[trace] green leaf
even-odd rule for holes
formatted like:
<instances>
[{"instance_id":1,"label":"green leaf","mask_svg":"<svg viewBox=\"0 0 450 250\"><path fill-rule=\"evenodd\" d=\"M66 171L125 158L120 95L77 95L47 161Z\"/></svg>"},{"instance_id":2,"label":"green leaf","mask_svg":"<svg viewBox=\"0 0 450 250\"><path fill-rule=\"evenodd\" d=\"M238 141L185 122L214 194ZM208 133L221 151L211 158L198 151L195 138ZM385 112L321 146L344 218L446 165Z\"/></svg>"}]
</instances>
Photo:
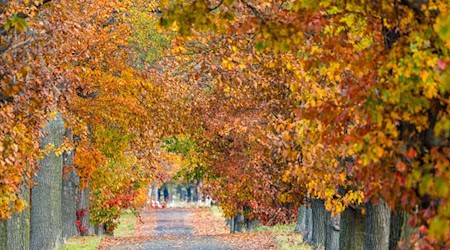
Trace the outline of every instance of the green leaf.
<instances>
[{"instance_id":1,"label":"green leaf","mask_svg":"<svg viewBox=\"0 0 450 250\"><path fill-rule=\"evenodd\" d=\"M436 189L440 196L445 197L448 195L449 190L448 183L444 180L441 178L437 178L436 181Z\"/></svg>"},{"instance_id":2,"label":"green leaf","mask_svg":"<svg viewBox=\"0 0 450 250\"><path fill-rule=\"evenodd\" d=\"M430 235L436 238L441 238L445 233L449 231L449 221L443 218L437 217L435 217L431 222L429 231Z\"/></svg>"},{"instance_id":3,"label":"green leaf","mask_svg":"<svg viewBox=\"0 0 450 250\"><path fill-rule=\"evenodd\" d=\"M23 18L19 17L15 14L14 16L8 19L4 27L5 30L7 31L11 29L12 28L14 28L16 31L21 32L25 31L28 27L26 20Z\"/></svg>"},{"instance_id":4,"label":"green leaf","mask_svg":"<svg viewBox=\"0 0 450 250\"><path fill-rule=\"evenodd\" d=\"M255 46L258 51L262 51L263 50L265 46L264 47L264 42L257 42Z\"/></svg>"},{"instance_id":5,"label":"green leaf","mask_svg":"<svg viewBox=\"0 0 450 250\"><path fill-rule=\"evenodd\" d=\"M419 192L420 194L424 194L428 191L430 186L432 183L432 179L433 179L431 174L425 174L422 180L422 181L419 186Z\"/></svg>"}]
</instances>

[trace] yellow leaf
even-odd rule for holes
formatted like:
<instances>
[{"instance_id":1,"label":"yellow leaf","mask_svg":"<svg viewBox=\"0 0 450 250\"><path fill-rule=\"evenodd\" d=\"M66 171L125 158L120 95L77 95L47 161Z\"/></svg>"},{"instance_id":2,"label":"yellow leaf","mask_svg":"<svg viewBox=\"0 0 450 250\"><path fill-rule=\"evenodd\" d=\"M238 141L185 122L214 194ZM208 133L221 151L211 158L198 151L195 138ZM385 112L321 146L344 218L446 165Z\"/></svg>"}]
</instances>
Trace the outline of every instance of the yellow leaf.
<instances>
[{"instance_id":1,"label":"yellow leaf","mask_svg":"<svg viewBox=\"0 0 450 250\"><path fill-rule=\"evenodd\" d=\"M25 207L25 203L23 199L18 199L14 204L13 208L12 209L13 212L18 212L22 211Z\"/></svg>"}]
</instances>

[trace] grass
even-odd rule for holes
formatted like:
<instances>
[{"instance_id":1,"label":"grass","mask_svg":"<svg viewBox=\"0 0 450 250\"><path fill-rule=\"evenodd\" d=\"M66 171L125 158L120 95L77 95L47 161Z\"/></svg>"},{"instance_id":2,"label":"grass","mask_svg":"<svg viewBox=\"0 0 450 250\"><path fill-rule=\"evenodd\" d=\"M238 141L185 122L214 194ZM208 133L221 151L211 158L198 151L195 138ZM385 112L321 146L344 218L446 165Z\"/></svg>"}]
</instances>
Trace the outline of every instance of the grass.
<instances>
[{"instance_id":1,"label":"grass","mask_svg":"<svg viewBox=\"0 0 450 250\"><path fill-rule=\"evenodd\" d=\"M290 224L282 225L281 224L272 226L259 226L253 229L252 232L270 232L276 238L277 244L280 249L287 250L312 250L313 248L308 244L303 242L302 235L298 233L294 233L295 223Z\"/></svg>"},{"instance_id":2,"label":"grass","mask_svg":"<svg viewBox=\"0 0 450 250\"><path fill-rule=\"evenodd\" d=\"M103 236L92 235L94 236L90 236L74 237L69 239L59 250L92 250L97 249ZM119 224L114 232L114 236L123 237L134 236L136 223L136 216L130 211L132 210L128 210L123 213L119 219Z\"/></svg>"},{"instance_id":3,"label":"grass","mask_svg":"<svg viewBox=\"0 0 450 250\"><path fill-rule=\"evenodd\" d=\"M210 209L211 210L213 215L216 217L221 218L226 218L223 215L223 213L220 207L218 206L211 206Z\"/></svg>"},{"instance_id":4,"label":"grass","mask_svg":"<svg viewBox=\"0 0 450 250\"><path fill-rule=\"evenodd\" d=\"M114 232L114 236L123 237L134 236L136 224L136 215L130 210L126 210L121 216L119 220L119 224L115 231Z\"/></svg>"},{"instance_id":5,"label":"grass","mask_svg":"<svg viewBox=\"0 0 450 250\"><path fill-rule=\"evenodd\" d=\"M101 238L103 238L101 236L97 236L93 235L95 236L87 236L70 238L60 250L91 250L95 249L99 246Z\"/></svg>"},{"instance_id":6,"label":"grass","mask_svg":"<svg viewBox=\"0 0 450 250\"><path fill-rule=\"evenodd\" d=\"M260 226L256 227L251 231L258 232L264 231L277 232L293 232L295 228L295 224L293 223L291 224L279 224L272 226Z\"/></svg>"}]
</instances>

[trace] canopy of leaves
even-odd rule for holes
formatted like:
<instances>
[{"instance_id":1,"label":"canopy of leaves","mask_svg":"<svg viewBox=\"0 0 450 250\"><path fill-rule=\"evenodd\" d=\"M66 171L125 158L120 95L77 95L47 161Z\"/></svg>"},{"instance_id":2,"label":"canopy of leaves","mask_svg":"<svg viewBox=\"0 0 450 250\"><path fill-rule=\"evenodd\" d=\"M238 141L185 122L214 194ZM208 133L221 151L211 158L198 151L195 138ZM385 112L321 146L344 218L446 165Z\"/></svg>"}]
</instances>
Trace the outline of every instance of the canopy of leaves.
<instances>
[{"instance_id":1,"label":"canopy of leaves","mask_svg":"<svg viewBox=\"0 0 450 250\"><path fill-rule=\"evenodd\" d=\"M88 2L68 1L1 1L0 6L0 157L0 218L9 218L11 210L23 209L18 186L30 183L37 162L45 152L38 147L42 128L55 111L62 112L75 139L54 150L75 150L75 164L85 185L91 185L97 202L93 205L94 221L113 224L121 208L132 206L150 182L167 178L166 162L174 161L183 167L179 173L187 179L203 179L207 190L222 206L228 217L241 211L266 223L289 221L297 206L313 198L324 199L328 210L338 214L348 206L382 198L394 209L401 209L410 213L415 226L429 229L425 235L417 234L419 246L448 246L450 227L450 148L450 84L450 5L447 0L303 1L211 0L150 2L137 0L107 1L97 0Z\"/></svg>"}]
</instances>

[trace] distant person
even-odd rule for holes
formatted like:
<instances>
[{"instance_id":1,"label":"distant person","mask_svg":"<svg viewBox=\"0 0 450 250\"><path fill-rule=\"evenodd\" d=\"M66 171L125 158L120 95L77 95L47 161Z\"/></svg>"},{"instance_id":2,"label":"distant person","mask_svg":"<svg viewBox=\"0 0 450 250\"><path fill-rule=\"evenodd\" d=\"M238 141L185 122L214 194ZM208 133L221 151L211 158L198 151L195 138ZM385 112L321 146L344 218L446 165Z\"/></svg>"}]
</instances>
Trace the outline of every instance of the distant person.
<instances>
[{"instance_id":1,"label":"distant person","mask_svg":"<svg viewBox=\"0 0 450 250\"><path fill-rule=\"evenodd\" d=\"M167 203L169 200L169 193L167 187L165 187L163 193L164 197L164 201Z\"/></svg>"},{"instance_id":2,"label":"distant person","mask_svg":"<svg viewBox=\"0 0 450 250\"><path fill-rule=\"evenodd\" d=\"M162 189L160 188L158 188L158 194L157 201L159 202L160 201L161 193Z\"/></svg>"},{"instance_id":3,"label":"distant person","mask_svg":"<svg viewBox=\"0 0 450 250\"><path fill-rule=\"evenodd\" d=\"M189 185L187 188L187 202L191 202L191 188Z\"/></svg>"}]
</instances>

